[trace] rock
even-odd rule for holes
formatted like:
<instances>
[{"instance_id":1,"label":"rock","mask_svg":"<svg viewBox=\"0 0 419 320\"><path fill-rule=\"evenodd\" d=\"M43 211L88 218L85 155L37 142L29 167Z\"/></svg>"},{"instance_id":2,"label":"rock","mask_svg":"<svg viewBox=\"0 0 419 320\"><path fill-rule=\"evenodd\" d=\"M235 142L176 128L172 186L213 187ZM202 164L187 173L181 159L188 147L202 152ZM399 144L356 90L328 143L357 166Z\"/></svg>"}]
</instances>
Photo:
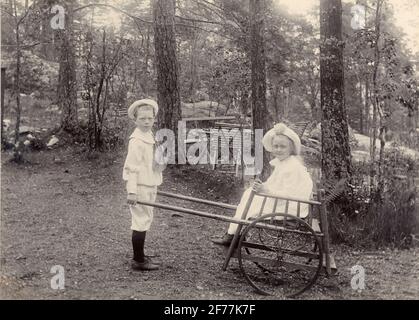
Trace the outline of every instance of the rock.
<instances>
[{"instance_id":1,"label":"rock","mask_svg":"<svg viewBox=\"0 0 419 320\"><path fill-rule=\"evenodd\" d=\"M8 195L9 199L15 200L19 198L18 197L16 194L12 193L11 193Z\"/></svg>"},{"instance_id":2,"label":"rock","mask_svg":"<svg viewBox=\"0 0 419 320\"><path fill-rule=\"evenodd\" d=\"M54 162L58 164L59 164L63 163L62 159L58 158L59 157L54 157Z\"/></svg>"},{"instance_id":3,"label":"rock","mask_svg":"<svg viewBox=\"0 0 419 320\"><path fill-rule=\"evenodd\" d=\"M369 161L370 157L370 156L369 152L360 150L353 150L351 153L354 161L363 162Z\"/></svg>"},{"instance_id":4,"label":"rock","mask_svg":"<svg viewBox=\"0 0 419 320\"><path fill-rule=\"evenodd\" d=\"M183 218L184 216L181 214L177 213L173 213L172 215L171 213L171 217L179 217Z\"/></svg>"},{"instance_id":5,"label":"rock","mask_svg":"<svg viewBox=\"0 0 419 320\"><path fill-rule=\"evenodd\" d=\"M3 128L6 132L10 127L11 123L11 120L9 119L3 119Z\"/></svg>"},{"instance_id":6,"label":"rock","mask_svg":"<svg viewBox=\"0 0 419 320\"><path fill-rule=\"evenodd\" d=\"M415 247L419 247L419 236L413 235L412 236L412 245Z\"/></svg>"},{"instance_id":7,"label":"rock","mask_svg":"<svg viewBox=\"0 0 419 320\"><path fill-rule=\"evenodd\" d=\"M40 132L40 130L34 127L28 126L20 126L19 130L19 134L28 134L38 132Z\"/></svg>"},{"instance_id":8,"label":"rock","mask_svg":"<svg viewBox=\"0 0 419 320\"><path fill-rule=\"evenodd\" d=\"M56 135L52 135L51 138L47 144L47 147L50 148L51 148L59 142L59 139L54 136Z\"/></svg>"}]
</instances>

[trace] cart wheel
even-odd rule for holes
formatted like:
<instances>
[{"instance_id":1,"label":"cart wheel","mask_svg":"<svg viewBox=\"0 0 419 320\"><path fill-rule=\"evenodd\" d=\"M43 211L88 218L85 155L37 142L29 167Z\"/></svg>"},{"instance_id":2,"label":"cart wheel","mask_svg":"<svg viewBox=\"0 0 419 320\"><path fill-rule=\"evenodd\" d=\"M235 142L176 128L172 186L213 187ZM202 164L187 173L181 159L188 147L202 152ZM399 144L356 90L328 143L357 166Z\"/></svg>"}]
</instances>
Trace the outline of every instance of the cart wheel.
<instances>
[{"instance_id":1,"label":"cart wheel","mask_svg":"<svg viewBox=\"0 0 419 320\"><path fill-rule=\"evenodd\" d=\"M318 237L313 229L303 220L292 215L276 213L261 216L246 227L242 233L238 246L238 258L240 268L249 284L259 293L264 295L277 294L294 297L302 293L311 287L318 278L322 265L322 248Z\"/></svg>"}]
</instances>

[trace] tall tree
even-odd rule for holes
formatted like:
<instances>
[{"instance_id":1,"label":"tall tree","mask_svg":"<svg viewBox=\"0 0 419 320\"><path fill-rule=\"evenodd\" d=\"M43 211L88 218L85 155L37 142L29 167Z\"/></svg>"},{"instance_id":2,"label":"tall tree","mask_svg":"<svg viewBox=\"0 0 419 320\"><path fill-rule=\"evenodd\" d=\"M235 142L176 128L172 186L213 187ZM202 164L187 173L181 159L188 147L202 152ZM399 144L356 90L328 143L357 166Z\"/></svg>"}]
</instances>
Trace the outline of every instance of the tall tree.
<instances>
[{"instance_id":1,"label":"tall tree","mask_svg":"<svg viewBox=\"0 0 419 320\"><path fill-rule=\"evenodd\" d=\"M181 111L180 96L178 80L178 65L176 51L176 42L174 28L175 4L175 0L153 0L154 35L155 53L157 77L158 102L160 109L158 116L158 124L160 128L170 129L177 133L177 126L178 122L181 118Z\"/></svg>"},{"instance_id":2,"label":"tall tree","mask_svg":"<svg viewBox=\"0 0 419 320\"><path fill-rule=\"evenodd\" d=\"M264 134L270 127L268 113L266 103L266 72L265 65L266 63L264 38L263 34L264 26L265 4L264 1L258 0L250 0L249 13L250 11L250 22L251 26L250 31L250 49L251 71L251 99L253 123L253 129L263 129ZM269 161L267 152L264 149L263 154L263 170L261 175L263 179L269 175Z\"/></svg>"},{"instance_id":3,"label":"tall tree","mask_svg":"<svg viewBox=\"0 0 419 320\"><path fill-rule=\"evenodd\" d=\"M57 93L59 106L62 112L61 129L71 132L78 126L77 103L76 65L75 54L75 47L73 41L73 32L74 10L75 0L70 0L63 3L65 10L65 22L64 29L57 30L59 40L60 50L59 75Z\"/></svg>"},{"instance_id":4,"label":"tall tree","mask_svg":"<svg viewBox=\"0 0 419 320\"><path fill-rule=\"evenodd\" d=\"M341 0L320 0L320 27L321 39L320 52L321 56L320 61L321 94L322 132L322 172L326 181L333 181L342 178L347 178L350 174L350 168L351 158L349 142L348 123L344 97L344 80L343 57L342 26L342 7Z\"/></svg>"}]
</instances>

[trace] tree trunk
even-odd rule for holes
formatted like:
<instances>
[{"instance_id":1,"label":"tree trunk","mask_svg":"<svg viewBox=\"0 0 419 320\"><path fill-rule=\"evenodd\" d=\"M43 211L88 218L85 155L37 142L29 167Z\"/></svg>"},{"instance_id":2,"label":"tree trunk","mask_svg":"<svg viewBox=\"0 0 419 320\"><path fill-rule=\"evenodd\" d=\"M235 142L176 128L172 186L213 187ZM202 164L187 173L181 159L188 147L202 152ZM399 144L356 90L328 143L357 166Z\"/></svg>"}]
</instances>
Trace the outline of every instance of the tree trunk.
<instances>
[{"instance_id":1,"label":"tree trunk","mask_svg":"<svg viewBox=\"0 0 419 320\"><path fill-rule=\"evenodd\" d=\"M266 104L266 74L265 65L266 61L265 52L263 32L264 28L265 5L263 0L250 0L250 22L251 26L250 47L251 73L251 93L253 124L253 130L260 129L265 133L269 130L270 126L269 115ZM263 148L263 169L261 173L261 177L263 180L269 176L270 172L268 153ZM256 145L262 142L254 140Z\"/></svg>"},{"instance_id":2,"label":"tree trunk","mask_svg":"<svg viewBox=\"0 0 419 320\"><path fill-rule=\"evenodd\" d=\"M369 115L369 106L370 96L369 89L369 85L368 74L367 77L365 84L365 107L364 105L365 111L365 121L364 132L368 133L369 131L370 124Z\"/></svg>"},{"instance_id":3,"label":"tree trunk","mask_svg":"<svg viewBox=\"0 0 419 320\"><path fill-rule=\"evenodd\" d=\"M273 122L280 122L281 120L281 116L279 110L279 98L280 90L279 85L277 86L274 85L273 96L273 102L275 113L275 121Z\"/></svg>"},{"instance_id":4,"label":"tree trunk","mask_svg":"<svg viewBox=\"0 0 419 320\"><path fill-rule=\"evenodd\" d=\"M374 60L373 83L373 112L372 127L372 131L370 135L370 156L371 160L370 171L370 187L372 191L377 185L377 181L376 177L377 173L377 165L375 159L376 148L377 130L377 115L379 106L378 85L378 73L380 61L380 50L379 46L380 36L381 9L383 0L378 0L376 6L375 29L374 54Z\"/></svg>"},{"instance_id":5,"label":"tree trunk","mask_svg":"<svg viewBox=\"0 0 419 320\"><path fill-rule=\"evenodd\" d=\"M197 86L199 83L199 79L197 69L197 51L198 33L196 29L194 29L196 28L192 29L192 38L190 46L190 96L192 100L193 104L193 108L195 109L196 96ZM195 26L195 21L194 23L194 28Z\"/></svg>"},{"instance_id":6,"label":"tree trunk","mask_svg":"<svg viewBox=\"0 0 419 320\"><path fill-rule=\"evenodd\" d=\"M103 122L103 118L102 116L103 112L106 107L105 105L106 93L104 98L102 98L103 88L105 84L106 78L106 32L107 31L103 30L102 41L102 51L101 72L101 76L99 80L97 92L96 96L95 109L95 119L98 119L95 123L95 149L99 150L102 146L101 135L101 131Z\"/></svg>"},{"instance_id":7,"label":"tree trunk","mask_svg":"<svg viewBox=\"0 0 419 320\"><path fill-rule=\"evenodd\" d=\"M16 106L16 113L15 136L15 143L17 143L19 138L20 124L21 113L20 94L21 89L20 88L20 75L21 59L20 36L20 26L17 22L16 27L16 65L15 84ZM16 7L16 2L15 5Z\"/></svg>"},{"instance_id":8,"label":"tree trunk","mask_svg":"<svg viewBox=\"0 0 419 320\"><path fill-rule=\"evenodd\" d=\"M6 69L5 67L1 67L1 123L1 147L3 151L3 146L5 141L4 134L3 126L4 114L4 97L6 82Z\"/></svg>"},{"instance_id":9,"label":"tree trunk","mask_svg":"<svg viewBox=\"0 0 419 320\"><path fill-rule=\"evenodd\" d=\"M65 8L66 10L65 29L63 30L58 30L59 43L61 44L60 53L59 75L58 88L58 103L62 112L61 125L61 129L65 131L72 132L75 130L78 124L77 103L77 90L76 75L75 50L73 42L73 16L74 0L66 2Z\"/></svg>"},{"instance_id":10,"label":"tree trunk","mask_svg":"<svg viewBox=\"0 0 419 320\"><path fill-rule=\"evenodd\" d=\"M148 63L149 65L150 45L150 28L151 27L147 26L146 44L145 63L144 61L145 69L145 75L146 81L144 82L144 86L145 94L148 95L150 90L149 85L150 78L149 74L149 70Z\"/></svg>"},{"instance_id":11,"label":"tree trunk","mask_svg":"<svg viewBox=\"0 0 419 320\"><path fill-rule=\"evenodd\" d=\"M363 109L364 109L362 96L363 94L363 90L362 83L360 80L359 85L359 99L360 97L359 104L359 118L360 116L359 131L362 135L364 131L364 122Z\"/></svg>"},{"instance_id":12,"label":"tree trunk","mask_svg":"<svg viewBox=\"0 0 419 320\"><path fill-rule=\"evenodd\" d=\"M182 139L180 136L186 135L186 132L179 133L178 123L181 118L181 106L178 73L179 75L178 67L176 41L174 29L175 0L153 0L154 39L155 51L155 59L157 78L157 90L159 111L157 118L157 124L160 129L168 129L174 132L175 137ZM186 146L178 144L178 139L175 138L173 142L175 149L175 155L168 154L169 158L180 164L186 163ZM181 150L178 149L182 146Z\"/></svg>"},{"instance_id":13,"label":"tree trunk","mask_svg":"<svg viewBox=\"0 0 419 320\"><path fill-rule=\"evenodd\" d=\"M180 96L178 80L178 65L176 51L176 43L174 29L175 1L171 0L153 0L153 7L155 55L156 62L157 78L158 102L159 106L158 123L159 128L170 129L177 133L178 122L181 118L181 111Z\"/></svg>"},{"instance_id":14,"label":"tree trunk","mask_svg":"<svg viewBox=\"0 0 419 320\"><path fill-rule=\"evenodd\" d=\"M46 17L41 21L41 36L40 34L41 42L41 46L40 51L43 58L50 61L57 61L56 56L56 47L54 43L54 35L51 31L50 21L51 20Z\"/></svg>"},{"instance_id":15,"label":"tree trunk","mask_svg":"<svg viewBox=\"0 0 419 320\"><path fill-rule=\"evenodd\" d=\"M285 119L287 119L289 114L289 110L291 95L291 88L289 85L287 88L286 102L284 106L284 111L283 115Z\"/></svg>"},{"instance_id":16,"label":"tree trunk","mask_svg":"<svg viewBox=\"0 0 419 320\"><path fill-rule=\"evenodd\" d=\"M342 7L341 0L320 0L320 9L321 56L320 65L321 91L322 131L322 170L325 180L331 182L343 178L348 178L350 174L351 157L349 144L348 123L346 109L344 98L344 79L343 56L342 27Z\"/></svg>"}]
</instances>

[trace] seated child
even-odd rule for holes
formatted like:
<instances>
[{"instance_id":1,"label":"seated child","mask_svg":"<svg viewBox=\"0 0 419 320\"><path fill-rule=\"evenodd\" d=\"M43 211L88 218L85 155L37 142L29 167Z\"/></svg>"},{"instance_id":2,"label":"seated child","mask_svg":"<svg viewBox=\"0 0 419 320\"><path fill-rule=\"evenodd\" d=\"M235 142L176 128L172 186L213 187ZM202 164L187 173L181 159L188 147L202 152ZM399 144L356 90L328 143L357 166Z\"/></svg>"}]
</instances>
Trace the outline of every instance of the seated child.
<instances>
[{"instance_id":1,"label":"seated child","mask_svg":"<svg viewBox=\"0 0 419 320\"><path fill-rule=\"evenodd\" d=\"M244 193L238 206L234 218L241 219L244 210L252 189L258 193L275 194L283 196L309 200L311 196L313 185L310 175L299 156L301 147L300 139L296 133L285 125L281 123L275 125L273 129L269 130L264 136L262 141L264 148L275 157L269 162L274 168L272 174L264 184L259 180L255 181L253 187L247 189ZM247 213L247 218L259 216L261 210L264 197L255 195ZM238 226L237 224L231 223L226 234L220 239L212 241L215 243L228 246L231 242ZM275 200L269 197L266 201L262 214L266 214L273 213ZM288 214L297 215L297 203L293 201L289 201ZM285 213L285 200L278 200L275 213ZM308 204L300 204L300 218L305 218L308 214Z\"/></svg>"}]
</instances>

